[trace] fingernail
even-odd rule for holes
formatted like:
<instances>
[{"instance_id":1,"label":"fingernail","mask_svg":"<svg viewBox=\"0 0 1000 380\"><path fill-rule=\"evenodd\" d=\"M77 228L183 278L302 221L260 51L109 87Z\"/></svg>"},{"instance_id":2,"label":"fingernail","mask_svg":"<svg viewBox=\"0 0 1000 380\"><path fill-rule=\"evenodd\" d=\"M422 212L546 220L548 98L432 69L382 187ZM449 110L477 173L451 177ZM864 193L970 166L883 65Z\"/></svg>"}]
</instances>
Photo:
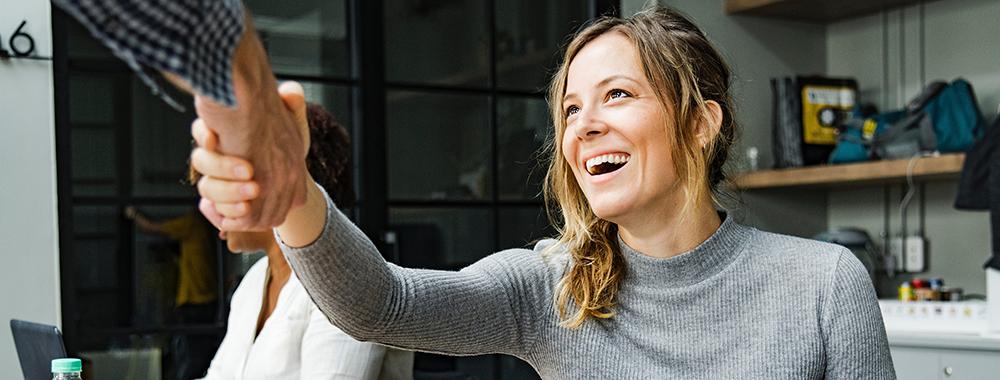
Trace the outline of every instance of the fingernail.
<instances>
[{"instance_id":1,"label":"fingernail","mask_svg":"<svg viewBox=\"0 0 1000 380\"><path fill-rule=\"evenodd\" d=\"M250 177L249 176L249 170L245 166L239 165L235 167L234 172L236 177L241 179Z\"/></svg>"},{"instance_id":2,"label":"fingernail","mask_svg":"<svg viewBox=\"0 0 1000 380\"><path fill-rule=\"evenodd\" d=\"M244 195L249 196L253 196L255 191L253 186L251 185L244 185L242 186L241 187L241 191Z\"/></svg>"}]
</instances>

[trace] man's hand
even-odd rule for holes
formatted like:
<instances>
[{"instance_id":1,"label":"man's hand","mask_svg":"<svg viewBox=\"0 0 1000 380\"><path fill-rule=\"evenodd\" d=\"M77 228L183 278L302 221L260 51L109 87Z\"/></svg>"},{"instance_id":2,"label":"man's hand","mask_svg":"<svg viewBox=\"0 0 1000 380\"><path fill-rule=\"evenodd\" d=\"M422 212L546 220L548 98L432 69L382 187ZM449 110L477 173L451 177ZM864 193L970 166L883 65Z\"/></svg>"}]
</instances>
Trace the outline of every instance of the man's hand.
<instances>
[{"instance_id":1,"label":"man's hand","mask_svg":"<svg viewBox=\"0 0 1000 380\"><path fill-rule=\"evenodd\" d=\"M198 145L193 151L191 157L191 166L203 175L197 184L202 200L199 207L203 214L217 227L224 231L248 231L240 223L252 217L252 212L255 202L259 202L258 195L260 187L254 174L256 168L251 162L233 155L226 155L218 152L219 139L203 119L197 119L192 125L192 133ZM308 151L309 137L305 101L302 86L294 82L285 82L279 89L283 107L293 114L298 133L304 137L303 148L297 156L302 165L300 176L305 187L313 181L306 171L304 161ZM282 222L296 203L283 211L274 209L273 214L280 214ZM265 141L262 148L274 149L272 141ZM295 155L294 151L285 153Z\"/></svg>"},{"instance_id":2,"label":"man's hand","mask_svg":"<svg viewBox=\"0 0 1000 380\"><path fill-rule=\"evenodd\" d=\"M200 146L206 147L205 143L213 144L212 149L226 155L244 158L253 165L236 165L226 168L228 181L216 178L202 178L197 185L204 199L198 207L219 230L233 231L264 231L281 224L292 207L304 204L307 192L307 175L304 157L308 146L308 129L300 129L299 120L305 119L304 102L301 87L296 84L298 95L303 103L303 113L297 117L278 95L277 83L272 73L265 54L248 17L245 32L234 54L233 80L237 103L237 108L228 108L201 96L195 96L195 106L199 119L195 121L192 131ZM213 133L198 134L196 125L200 123ZM206 152L197 150L192 153L192 164L198 154ZM205 194L227 194L223 197L210 197ZM196 167L199 171L208 176L206 169Z\"/></svg>"}]
</instances>

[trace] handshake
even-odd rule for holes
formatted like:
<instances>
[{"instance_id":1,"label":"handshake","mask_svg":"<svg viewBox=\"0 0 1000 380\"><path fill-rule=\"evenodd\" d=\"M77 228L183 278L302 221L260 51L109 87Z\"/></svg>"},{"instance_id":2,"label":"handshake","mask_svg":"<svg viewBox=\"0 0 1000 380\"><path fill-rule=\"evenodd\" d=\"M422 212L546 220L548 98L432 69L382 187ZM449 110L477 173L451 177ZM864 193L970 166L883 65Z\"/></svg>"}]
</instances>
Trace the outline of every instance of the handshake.
<instances>
[{"instance_id":1,"label":"handshake","mask_svg":"<svg viewBox=\"0 0 1000 380\"><path fill-rule=\"evenodd\" d=\"M241 91L240 81L236 80L237 108L228 108L197 95L194 103L199 117L192 123L191 132L197 144L191 155L191 165L201 176L197 183L198 191L202 198L198 207L209 221L222 231L263 231L281 225L292 209L304 205L312 181L306 169L305 158L308 152L309 134L303 87L295 82L283 83L276 92L255 96Z\"/></svg>"}]
</instances>

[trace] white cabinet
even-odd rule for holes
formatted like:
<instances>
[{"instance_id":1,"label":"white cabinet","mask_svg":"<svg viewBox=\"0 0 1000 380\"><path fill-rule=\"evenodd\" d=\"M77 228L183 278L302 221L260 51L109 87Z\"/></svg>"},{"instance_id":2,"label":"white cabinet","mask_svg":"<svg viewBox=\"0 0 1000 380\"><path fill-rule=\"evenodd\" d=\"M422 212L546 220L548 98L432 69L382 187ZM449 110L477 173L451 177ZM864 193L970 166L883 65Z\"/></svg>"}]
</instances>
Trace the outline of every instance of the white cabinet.
<instances>
[{"instance_id":1,"label":"white cabinet","mask_svg":"<svg viewBox=\"0 0 1000 380\"><path fill-rule=\"evenodd\" d=\"M940 358L940 366L942 370L942 377L939 379L958 380L1000 379L1000 352L994 351L952 350L942 351Z\"/></svg>"},{"instance_id":2,"label":"white cabinet","mask_svg":"<svg viewBox=\"0 0 1000 380\"><path fill-rule=\"evenodd\" d=\"M977 380L1000 379L1000 351L984 350L898 346L892 346L891 350L895 369L899 380Z\"/></svg>"},{"instance_id":3,"label":"white cabinet","mask_svg":"<svg viewBox=\"0 0 1000 380\"><path fill-rule=\"evenodd\" d=\"M892 347L891 352L896 373L898 380L934 380L938 379L940 355L937 350L931 349L902 347L900 348Z\"/></svg>"}]
</instances>

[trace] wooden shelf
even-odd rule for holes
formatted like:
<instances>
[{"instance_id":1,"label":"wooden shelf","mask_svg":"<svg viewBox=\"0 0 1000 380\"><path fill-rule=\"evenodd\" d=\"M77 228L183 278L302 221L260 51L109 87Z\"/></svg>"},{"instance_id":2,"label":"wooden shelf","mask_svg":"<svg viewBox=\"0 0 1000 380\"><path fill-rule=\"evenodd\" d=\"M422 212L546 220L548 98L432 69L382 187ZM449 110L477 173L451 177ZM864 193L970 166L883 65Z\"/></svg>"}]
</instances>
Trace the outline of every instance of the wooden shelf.
<instances>
[{"instance_id":1,"label":"wooden shelf","mask_svg":"<svg viewBox=\"0 0 1000 380\"><path fill-rule=\"evenodd\" d=\"M855 164L829 165L760 171L741 175L735 179L736 186L741 189L754 189L810 187L828 188L890 183L895 183L905 181L909 159L867 162ZM913 176L915 180L924 181L957 178L961 171L965 155L960 153L957 154L946 154L935 157L925 157L916 159L913 168Z\"/></svg>"},{"instance_id":2,"label":"wooden shelf","mask_svg":"<svg viewBox=\"0 0 1000 380\"><path fill-rule=\"evenodd\" d=\"M726 13L730 14L751 15L804 21L826 23L863 15L876 13L885 10L910 5L918 4L921 0L725 0L724 7Z\"/></svg>"}]
</instances>

